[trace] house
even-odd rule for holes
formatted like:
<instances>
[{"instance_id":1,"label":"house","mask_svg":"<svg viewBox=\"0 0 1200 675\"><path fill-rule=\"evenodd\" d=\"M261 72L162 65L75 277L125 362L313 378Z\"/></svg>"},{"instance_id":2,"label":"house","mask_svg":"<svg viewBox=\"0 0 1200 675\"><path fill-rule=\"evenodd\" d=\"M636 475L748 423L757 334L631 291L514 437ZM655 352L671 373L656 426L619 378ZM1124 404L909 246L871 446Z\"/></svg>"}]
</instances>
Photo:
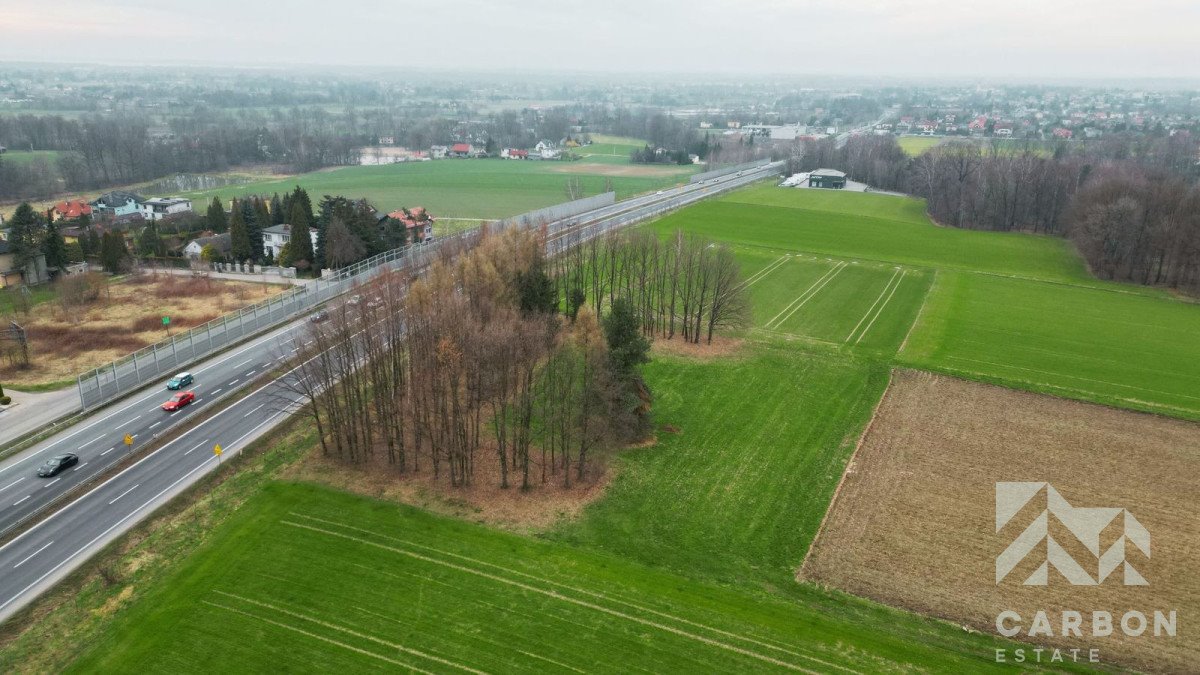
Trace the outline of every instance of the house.
<instances>
[{"instance_id":1,"label":"house","mask_svg":"<svg viewBox=\"0 0 1200 675\"><path fill-rule=\"evenodd\" d=\"M1014 127L1013 123L1009 122L1001 122L994 125L993 130L993 135L1001 137L1010 137L1013 135Z\"/></svg>"},{"instance_id":2,"label":"house","mask_svg":"<svg viewBox=\"0 0 1200 675\"><path fill-rule=\"evenodd\" d=\"M391 146L395 145L395 141L394 136L387 135L385 136L380 136L378 139L378 144L385 146Z\"/></svg>"},{"instance_id":3,"label":"house","mask_svg":"<svg viewBox=\"0 0 1200 675\"><path fill-rule=\"evenodd\" d=\"M561 152L553 142L543 140L538 142L534 149L540 158L544 160L549 160L558 159Z\"/></svg>"},{"instance_id":4,"label":"house","mask_svg":"<svg viewBox=\"0 0 1200 675\"><path fill-rule=\"evenodd\" d=\"M500 157L506 159L512 159L519 160L528 159L529 151L520 149L510 148L503 148L500 154Z\"/></svg>"},{"instance_id":5,"label":"house","mask_svg":"<svg viewBox=\"0 0 1200 675\"><path fill-rule=\"evenodd\" d=\"M85 215L91 216L92 212L92 208L88 203L81 200L70 200L56 204L49 209L49 214L52 220L56 221L64 219L75 219Z\"/></svg>"},{"instance_id":6,"label":"house","mask_svg":"<svg viewBox=\"0 0 1200 675\"><path fill-rule=\"evenodd\" d=\"M827 169L817 169L809 174L809 186L815 188L842 189L846 186L846 173L837 170Z\"/></svg>"},{"instance_id":7,"label":"house","mask_svg":"<svg viewBox=\"0 0 1200 675\"><path fill-rule=\"evenodd\" d=\"M113 191L104 194L90 203L94 213L99 216L117 218L134 215L140 213L142 205L146 200L142 197L134 193L119 191Z\"/></svg>"},{"instance_id":8,"label":"house","mask_svg":"<svg viewBox=\"0 0 1200 675\"><path fill-rule=\"evenodd\" d=\"M49 280L49 276L44 255L39 254L34 262L30 263L22 270L16 268L15 255L8 241L0 239L0 288L16 285L36 285Z\"/></svg>"},{"instance_id":9,"label":"house","mask_svg":"<svg viewBox=\"0 0 1200 675\"><path fill-rule=\"evenodd\" d=\"M262 236L263 254L278 259L284 245L291 241L291 224L282 224L262 229ZM314 229L309 228L309 235L315 251L319 240L319 233Z\"/></svg>"},{"instance_id":10,"label":"house","mask_svg":"<svg viewBox=\"0 0 1200 675\"><path fill-rule=\"evenodd\" d=\"M937 129L939 123L929 120L922 120L917 125L917 129L920 134L928 136L932 136Z\"/></svg>"},{"instance_id":11,"label":"house","mask_svg":"<svg viewBox=\"0 0 1200 675\"><path fill-rule=\"evenodd\" d=\"M1072 130L1059 127L1061 128L1055 128L1052 133L1055 138L1064 139L1068 140L1072 138L1073 134Z\"/></svg>"},{"instance_id":12,"label":"house","mask_svg":"<svg viewBox=\"0 0 1200 675\"><path fill-rule=\"evenodd\" d=\"M467 158L471 157L476 153L473 145L469 143L455 143L449 149L449 156L457 158Z\"/></svg>"},{"instance_id":13,"label":"house","mask_svg":"<svg viewBox=\"0 0 1200 675\"><path fill-rule=\"evenodd\" d=\"M403 224L409 234L409 241L428 241L434 239L433 228L435 219L428 215L424 207L417 206L406 210L402 209L388 213L386 216Z\"/></svg>"},{"instance_id":14,"label":"house","mask_svg":"<svg viewBox=\"0 0 1200 675\"><path fill-rule=\"evenodd\" d=\"M978 116L968 123L967 127L969 132L973 134L980 134L985 131L987 123L987 118L983 116Z\"/></svg>"},{"instance_id":15,"label":"house","mask_svg":"<svg viewBox=\"0 0 1200 675\"><path fill-rule=\"evenodd\" d=\"M190 199L179 197L167 197L165 198L153 198L146 200L142 203L142 214L145 219L152 221L158 220L170 215L192 211L192 203Z\"/></svg>"},{"instance_id":16,"label":"house","mask_svg":"<svg viewBox=\"0 0 1200 675\"><path fill-rule=\"evenodd\" d=\"M430 149L430 158L435 160L446 158L448 150L447 146L441 145L432 145Z\"/></svg>"},{"instance_id":17,"label":"house","mask_svg":"<svg viewBox=\"0 0 1200 675\"><path fill-rule=\"evenodd\" d=\"M231 241L229 232L220 234L200 237L191 241L185 246L183 250L186 257L193 260L199 260L204 247L211 244L221 256L227 256L231 249Z\"/></svg>"}]
</instances>

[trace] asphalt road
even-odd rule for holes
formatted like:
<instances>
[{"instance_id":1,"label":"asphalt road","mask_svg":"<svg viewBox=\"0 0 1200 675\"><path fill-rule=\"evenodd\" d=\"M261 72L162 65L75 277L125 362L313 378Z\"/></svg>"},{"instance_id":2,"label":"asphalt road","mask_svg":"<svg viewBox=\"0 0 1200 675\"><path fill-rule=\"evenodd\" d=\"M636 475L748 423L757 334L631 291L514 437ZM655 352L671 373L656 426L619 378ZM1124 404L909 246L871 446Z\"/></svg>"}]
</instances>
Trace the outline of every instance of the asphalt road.
<instances>
[{"instance_id":1,"label":"asphalt road","mask_svg":"<svg viewBox=\"0 0 1200 675\"><path fill-rule=\"evenodd\" d=\"M8 617L163 504L218 466L213 446L221 444L225 462L281 420L291 406L292 390L276 379L186 431L116 475L85 489L80 485L120 460L128 450L121 441L126 434L132 435L137 448L245 386L291 352L295 338L302 337L307 322L302 318L191 368L197 401L176 413L165 413L159 406L171 396L164 382L146 388L127 399L97 411L84 421L0 465L0 532L33 517L71 489L82 492L0 549L0 622ZM639 197L549 225L551 253L611 230L779 172L780 163L761 168ZM65 451L79 455L79 464L52 478L38 478L36 469L45 459Z\"/></svg>"}]
</instances>

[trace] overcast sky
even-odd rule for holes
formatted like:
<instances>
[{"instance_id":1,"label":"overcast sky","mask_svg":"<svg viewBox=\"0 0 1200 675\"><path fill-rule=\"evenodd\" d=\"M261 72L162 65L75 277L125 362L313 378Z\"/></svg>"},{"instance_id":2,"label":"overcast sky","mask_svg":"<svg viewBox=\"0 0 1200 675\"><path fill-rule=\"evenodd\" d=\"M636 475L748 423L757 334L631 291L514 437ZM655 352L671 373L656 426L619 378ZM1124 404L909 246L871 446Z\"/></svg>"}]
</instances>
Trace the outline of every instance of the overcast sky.
<instances>
[{"instance_id":1,"label":"overcast sky","mask_svg":"<svg viewBox=\"0 0 1200 675\"><path fill-rule=\"evenodd\" d=\"M465 70L495 69L654 72L955 76L1024 79L1162 77L1200 79L1200 0L820 0L111 0L0 0L0 61L42 61L267 65L310 64Z\"/></svg>"}]
</instances>

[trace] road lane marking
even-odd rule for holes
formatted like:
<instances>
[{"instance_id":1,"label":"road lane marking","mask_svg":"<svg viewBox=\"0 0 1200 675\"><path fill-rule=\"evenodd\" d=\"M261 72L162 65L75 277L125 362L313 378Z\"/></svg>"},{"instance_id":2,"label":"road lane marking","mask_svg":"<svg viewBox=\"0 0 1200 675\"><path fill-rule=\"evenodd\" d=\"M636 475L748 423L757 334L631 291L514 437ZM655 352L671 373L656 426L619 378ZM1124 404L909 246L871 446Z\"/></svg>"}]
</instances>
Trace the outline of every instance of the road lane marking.
<instances>
[{"instance_id":1,"label":"road lane marking","mask_svg":"<svg viewBox=\"0 0 1200 675\"><path fill-rule=\"evenodd\" d=\"M73 471L77 471L82 468L88 464L88 462L84 462L84 463L77 466L73 469Z\"/></svg>"},{"instance_id":2,"label":"road lane marking","mask_svg":"<svg viewBox=\"0 0 1200 675\"><path fill-rule=\"evenodd\" d=\"M13 504L14 507L17 506L30 498L33 495L27 495Z\"/></svg>"},{"instance_id":3,"label":"road lane marking","mask_svg":"<svg viewBox=\"0 0 1200 675\"><path fill-rule=\"evenodd\" d=\"M131 423L135 421L141 417L143 415L139 415L129 420L130 424Z\"/></svg>"},{"instance_id":4,"label":"road lane marking","mask_svg":"<svg viewBox=\"0 0 1200 675\"><path fill-rule=\"evenodd\" d=\"M150 425L149 428L152 429L160 425L161 424L161 420L160 422L156 422Z\"/></svg>"},{"instance_id":5,"label":"road lane marking","mask_svg":"<svg viewBox=\"0 0 1200 675\"><path fill-rule=\"evenodd\" d=\"M239 379L235 379L226 386L231 386L235 385L240 381Z\"/></svg>"},{"instance_id":6,"label":"road lane marking","mask_svg":"<svg viewBox=\"0 0 1200 675\"><path fill-rule=\"evenodd\" d=\"M84 444L78 447L77 450L81 450L88 445L97 441L101 440L104 436L102 435L84 443Z\"/></svg>"},{"instance_id":7,"label":"road lane marking","mask_svg":"<svg viewBox=\"0 0 1200 675\"><path fill-rule=\"evenodd\" d=\"M256 412L265 406L265 402L264 404L261 404L244 415L243 418L248 417Z\"/></svg>"},{"instance_id":8,"label":"road lane marking","mask_svg":"<svg viewBox=\"0 0 1200 675\"><path fill-rule=\"evenodd\" d=\"M135 485L119 495L108 503L111 505L137 488L141 484L135 484Z\"/></svg>"},{"instance_id":9,"label":"road lane marking","mask_svg":"<svg viewBox=\"0 0 1200 675\"><path fill-rule=\"evenodd\" d=\"M207 441L202 441L202 442L188 450L183 453L185 455L207 444Z\"/></svg>"},{"instance_id":10,"label":"road lane marking","mask_svg":"<svg viewBox=\"0 0 1200 675\"><path fill-rule=\"evenodd\" d=\"M220 393L221 389L219 388L215 390L212 393L215 395L219 393Z\"/></svg>"},{"instance_id":11,"label":"road lane marking","mask_svg":"<svg viewBox=\"0 0 1200 675\"><path fill-rule=\"evenodd\" d=\"M50 541L36 551L13 566L13 569L15 569L31 559L39 553L43 551L55 542Z\"/></svg>"},{"instance_id":12,"label":"road lane marking","mask_svg":"<svg viewBox=\"0 0 1200 675\"><path fill-rule=\"evenodd\" d=\"M7 489L12 487L21 481L25 480L25 477L21 477L5 486L0 488L0 492Z\"/></svg>"},{"instance_id":13,"label":"road lane marking","mask_svg":"<svg viewBox=\"0 0 1200 675\"><path fill-rule=\"evenodd\" d=\"M235 368L240 368L253 362L253 359L249 359L235 366Z\"/></svg>"},{"instance_id":14,"label":"road lane marking","mask_svg":"<svg viewBox=\"0 0 1200 675\"><path fill-rule=\"evenodd\" d=\"M100 452L100 456L103 456L107 454L115 449L115 446L101 453Z\"/></svg>"},{"instance_id":15,"label":"road lane marking","mask_svg":"<svg viewBox=\"0 0 1200 675\"><path fill-rule=\"evenodd\" d=\"M253 373L257 371L253 369L244 374L244 376L248 377L249 376L253 374Z\"/></svg>"},{"instance_id":16,"label":"road lane marking","mask_svg":"<svg viewBox=\"0 0 1200 675\"><path fill-rule=\"evenodd\" d=\"M55 483L61 480L61 477L58 477L44 485L43 488L48 488Z\"/></svg>"}]
</instances>

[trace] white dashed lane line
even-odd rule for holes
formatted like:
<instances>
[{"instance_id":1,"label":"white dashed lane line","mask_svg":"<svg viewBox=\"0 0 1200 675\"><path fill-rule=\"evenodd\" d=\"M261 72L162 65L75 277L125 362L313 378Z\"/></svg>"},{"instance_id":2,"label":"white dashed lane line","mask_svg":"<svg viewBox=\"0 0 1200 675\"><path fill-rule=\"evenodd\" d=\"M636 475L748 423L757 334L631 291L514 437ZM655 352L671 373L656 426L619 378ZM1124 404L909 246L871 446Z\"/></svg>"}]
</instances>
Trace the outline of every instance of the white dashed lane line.
<instances>
[{"instance_id":1,"label":"white dashed lane line","mask_svg":"<svg viewBox=\"0 0 1200 675\"><path fill-rule=\"evenodd\" d=\"M150 425L149 428L152 429L160 425L161 424L161 420L160 422L156 422Z\"/></svg>"},{"instance_id":2,"label":"white dashed lane line","mask_svg":"<svg viewBox=\"0 0 1200 675\"><path fill-rule=\"evenodd\" d=\"M88 462L84 462L84 463L77 466L73 469L73 471L77 471L82 468L88 464Z\"/></svg>"},{"instance_id":3,"label":"white dashed lane line","mask_svg":"<svg viewBox=\"0 0 1200 675\"><path fill-rule=\"evenodd\" d=\"M208 442L204 441L199 444L184 452L183 454L185 455L203 446Z\"/></svg>"},{"instance_id":4,"label":"white dashed lane line","mask_svg":"<svg viewBox=\"0 0 1200 675\"><path fill-rule=\"evenodd\" d=\"M47 488L48 488L61 480L61 476L47 483L42 487Z\"/></svg>"},{"instance_id":5,"label":"white dashed lane line","mask_svg":"<svg viewBox=\"0 0 1200 675\"><path fill-rule=\"evenodd\" d=\"M113 447L108 449L101 453L100 452L100 456L103 456L114 450L115 450L115 446Z\"/></svg>"},{"instance_id":6,"label":"white dashed lane line","mask_svg":"<svg viewBox=\"0 0 1200 675\"><path fill-rule=\"evenodd\" d=\"M23 564L31 559L39 553L43 551L55 542L51 541L46 544L13 566L13 570L19 567Z\"/></svg>"},{"instance_id":7,"label":"white dashed lane line","mask_svg":"<svg viewBox=\"0 0 1200 675\"><path fill-rule=\"evenodd\" d=\"M243 418L248 417L256 412L265 406L265 402L264 404L261 404L244 415Z\"/></svg>"},{"instance_id":8,"label":"white dashed lane line","mask_svg":"<svg viewBox=\"0 0 1200 675\"><path fill-rule=\"evenodd\" d=\"M226 386L232 386L237 384L240 380L236 379L235 380L227 384L229 385Z\"/></svg>"},{"instance_id":9,"label":"white dashed lane line","mask_svg":"<svg viewBox=\"0 0 1200 675\"><path fill-rule=\"evenodd\" d=\"M25 480L25 477L22 477L0 488L0 492L12 487L21 481Z\"/></svg>"},{"instance_id":10,"label":"white dashed lane line","mask_svg":"<svg viewBox=\"0 0 1200 675\"><path fill-rule=\"evenodd\" d=\"M109 502L110 505L114 504L117 501L131 492L140 485L134 485L134 486L125 491Z\"/></svg>"},{"instance_id":11,"label":"white dashed lane line","mask_svg":"<svg viewBox=\"0 0 1200 675\"><path fill-rule=\"evenodd\" d=\"M27 495L13 504L14 507L19 505L30 498L33 495Z\"/></svg>"}]
</instances>

